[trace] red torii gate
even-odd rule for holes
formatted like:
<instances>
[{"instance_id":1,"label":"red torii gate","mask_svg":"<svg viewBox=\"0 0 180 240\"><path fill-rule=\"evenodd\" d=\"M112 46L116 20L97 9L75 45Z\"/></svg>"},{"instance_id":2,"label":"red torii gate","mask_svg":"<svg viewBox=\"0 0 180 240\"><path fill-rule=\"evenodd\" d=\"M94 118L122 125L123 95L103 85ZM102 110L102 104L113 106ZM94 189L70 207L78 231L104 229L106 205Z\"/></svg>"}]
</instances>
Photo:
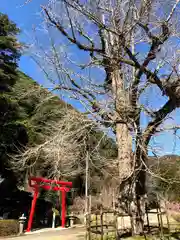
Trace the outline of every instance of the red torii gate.
<instances>
[{"instance_id":1,"label":"red torii gate","mask_svg":"<svg viewBox=\"0 0 180 240\"><path fill-rule=\"evenodd\" d=\"M72 182L68 182L53 180L47 179L40 177L30 177L29 180L29 186L33 188L34 192L34 196L32 201L30 215L29 214L28 226L26 231L29 232L31 231L32 224L35 208L38 195L39 191L39 188L42 188L46 190L61 191L62 193L62 207L61 214L62 224L61 224L63 228L65 227L66 209L66 192L70 192L69 191L72 186ZM52 186L49 184L53 184L57 186ZM33 183L34 182L36 183Z\"/></svg>"}]
</instances>

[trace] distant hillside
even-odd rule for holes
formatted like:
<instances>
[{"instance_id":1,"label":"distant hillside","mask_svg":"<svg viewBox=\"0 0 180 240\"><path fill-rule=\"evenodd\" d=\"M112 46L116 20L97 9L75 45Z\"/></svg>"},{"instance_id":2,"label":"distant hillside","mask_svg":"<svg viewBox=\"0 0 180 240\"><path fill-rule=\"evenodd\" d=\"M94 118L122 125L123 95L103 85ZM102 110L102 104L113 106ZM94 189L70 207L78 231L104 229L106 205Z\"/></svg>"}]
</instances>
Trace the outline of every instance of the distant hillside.
<instances>
[{"instance_id":1,"label":"distant hillside","mask_svg":"<svg viewBox=\"0 0 180 240\"><path fill-rule=\"evenodd\" d=\"M38 84L31 78L19 71L19 78L16 83L13 87L12 91L10 94L13 100L17 102L20 107L19 114L19 122L26 126L28 132L29 140L30 145L36 144L42 140L42 135L43 127L47 121L55 120L55 118L60 119L63 113L63 108L73 109L72 106L66 103L56 96L51 94L48 90L42 87Z\"/></svg>"},{"instance_id":2,"label":"distant hillside","mask_svg":"<svg viewBox=\"0 0 180 240\"><path fill-rule=\"evenodd\" d=\"M70 105L61 100L59 97L54 95L46 89L37 84L34 80L23 73L19 71L19 78L16 82L11 91L8 95L13 102L17 105L18 111L18 116L15 121L25 127L28 136L28 140L27 147L33 147L43 143L48 131L52 124L57 122L66 114L77 112L77 114L81 114ZM89 150L91 149L93 150L98 144L98 149L100 156L109 161L116 157L117 153L115 142L111 139L104 135L100 130L92 128L88 130L88 136L87 145ZM85 157L81 156L84 162L81 162L83 173L77 176L77 178L73 180L76 188L80 187L79 191L84 195L85 163ZM102 167L97 162L97 167L92 167L91 172L91 177L98 175L101 180L102 176ZM45 171L42 175L46 176L47 167L43 170L43 158L39 163L36 175L41 173L39 171ZM22 182L26 175L26 171L15 174ZM94 185L95 190L98 187ZM33 170L35 175L36 169ZM100 161L98 159L92 161Z\"/></svg>"},{"instance_id":3,"label":"distant hillside","mask_svg":"<svg viewBox=\"0 0 180 240\"><path fill-rule=\"evenodd\" d=\"M53 122L57 122L68 112L75 111L79 114L72 106L62 101L59 97L54 95L46 89L37 84L34 80L23 73L19 71L19 78L13 87L11 92L8 94L11 99L18 107L18 118L16 118L16 122L23 125L27 131L28 139L27 146L32 147L44 142L44 135L47 130L47 126ZM95 166L90 169L91 173L91 191L95 193L101 189L104 183L109 183L113 176L113 173L109 175L103 175L107 171L107 166L111 168L111 162L117 155L116 145L114 141L106 136L98 129L92 129L89 132L90 136L88 140L88 149L94 149L98 142L100 142L98 150L100 154L100 157L107 158L107 161L104 160L104 165L100 166L97 158L93 164L97 164L98 167ZM167 173L173 172L174 176L178 174L179 169L177 165L180 161L180 157L175 155L167 155L169 156L164 156L157 159L153 157L149 157L148 165L155 173L158 177L158 174L167 178L167 176L163 175L162 169L169 167L171 170ZM160 178L154 178L157 179L152 181L150 176L147 183L149 191L159 191L159 185L163 190L168 184L162 185L162 181L157 180ZM85 171L75 178L74 181L74 186L79 188L79 195L84 194L84 189ZM85 170L85 162L81 163ZM20 175L24 178L26 174L25 173ZM43 165L43 159L42 161L42 167Z\"/></svg>"},{"instance_id":4,"label":"distant hillside","mask_svg":"<svg viewBox=\"0 0 180 240\"><path fill-rule=\"evenodd\" d=\"M149 157L148 168L149 166L150 171L147 171L147 184L148 194L150 198L156 195L160 198L164 198L170 200L180 201L180 193L179 195L180 187L180 156L178 155L165 155L158 158L156 157Z\"/></svg>"}]
</instances>

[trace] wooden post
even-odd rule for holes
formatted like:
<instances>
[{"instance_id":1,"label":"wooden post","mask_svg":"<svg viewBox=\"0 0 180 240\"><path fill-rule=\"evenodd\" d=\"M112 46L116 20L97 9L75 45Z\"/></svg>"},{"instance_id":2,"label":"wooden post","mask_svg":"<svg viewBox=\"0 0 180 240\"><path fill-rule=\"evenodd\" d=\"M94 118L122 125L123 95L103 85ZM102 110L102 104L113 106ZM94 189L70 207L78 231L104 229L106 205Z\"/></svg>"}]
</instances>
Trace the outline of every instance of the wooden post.
<instances>
[{"instance_id":1,"label":"wooden post","mask_svg":"<svg viewBox=\"0 0 180 240\"><path fill-rule=\"evenodd\" d=\"M96 231L96 235L97 237L98 227L98 213L96 211L95 215L95 219Z\"/></svg>"},{"instance_id":2,"label":"wooden post","mask_svg":"<svg viewBox=\"0 0 180 240\"><path fill-rule=\"evenodd\" d=\"M118 236L119 235L118 232L118 216L116 212L114 212L115 216L115 239L119 239Z\"/></svg>"},{"instance_id":3,"label":"wooden post","mask_svg":"<svg viewBox=\"0 0 180 240\"><path fill-rule=\"evenodd\" d=\"M101 240L103 240L104 236L103 227L103 211L101 206L100 214L100 218L101 232Z\"/></svg>"},{"instance_id":4,"label":"wooden post","mask_svg":"<svg viewBox=\"0 0 180 240\"><path fill-rule=\"evenodd\" d=\"M61 224L63 228L65 227L66 219L66 193L64 189L62 192L62 207L61 216L62 224Z\"/></svg>"},{"instance_id":5,"label":"wooden post","mask_svg":"<svg viewBox=\"0 0 180 240\"><path fill-rule=\"evenodd\" d=\"M148 209L147 202L145 205L145 209L147 221L148 233L150 233L150 227L149 217L148 213L149 215Z\"/></svg>"},{"instance_id":6,"label":"wooden post","mask_svg":"<svg viewBox=\"0 0 180 240\"><path fill-rule=\"evenodd\" d=\"M91 214L89 213L87 214L86 227L86 240L91 240Z\"/></svg>"},{"instance_id":7,"label":"wooden post","mask_svg":"<svg viewBox=\"0 0 180 240\"><path fill-rule=\"evenodd\" d=\"M89 211L88 207L89 203L88 195L89 193L88 189L89 185L89 158L88 153L87 151L86 162L86 166L85 181L85 216Z\"/></svg>"},{"instance_id":8,"label":"wooden post","mask_svg":"<svg viewBox=\"0 0 180 240\"><path fill-rule=\"evenodd\" d=\"M38 195L38 188L35 188L34 195L31 206L30 216L29 217L28 226L26 231L29 232L31 231L32 224L35 208Z\"/></svg>"}]
</instances>

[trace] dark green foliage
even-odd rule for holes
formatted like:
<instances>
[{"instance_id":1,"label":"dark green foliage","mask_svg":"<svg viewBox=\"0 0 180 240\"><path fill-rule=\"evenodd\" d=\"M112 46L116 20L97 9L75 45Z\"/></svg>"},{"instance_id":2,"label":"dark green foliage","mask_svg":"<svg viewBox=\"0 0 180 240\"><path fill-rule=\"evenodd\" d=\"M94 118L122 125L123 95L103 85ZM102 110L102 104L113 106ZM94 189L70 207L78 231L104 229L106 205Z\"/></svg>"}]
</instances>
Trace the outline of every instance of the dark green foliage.
<instances>
[{"instance_id":1,"label":"dark green foliage","mask_svg":"<svg viewBox=\"0 0 180 240\"><path fill-rule=\"evenodd\" d=\"M17 71L19 56L20 58L20 45L16 37L19 31L15 24L8 19L7 15L0 13L0 174L4 177L13 177L13 172L9 170L9 165L8 163L9 155L14 153L27 143L28 139L25 128L22 124L18 122L20 112L18 102L11 98L10 93L14 84L15 84L18 79L18 69Z\"/></svg>"},{"instance_id":2,"label":"dark green foliage","mask_svg":"<svg viewBox=\"0 0 180 240\"><path fill-rule=\"evenodd\" d=\"M29 146L33 146L44 142L46 136L50 126L55 122L60 120L64 115L69 108L69 110L73 109L72 106L67 104L61 100L56 96L41 87L30 78L23 73L19 72L19 79L14 86L13 90L10 94L12 99L17 102L21 109L20 119L19 121L25 125L27 129L29 140ZM91 153L92 163L98 168L92 167L91 172L92 177L98 175L99 179L102 178L102 159L99 159L99 156L104 159L109 159L113 160L117 155L116 142L106 136L98 129L87 129L87 135L86 142L87 150ZM84 196L84 190L85 170L84 172L78 176L72 179L67 179L73 181L73 186L77 189L76 193ZM39 157L39 164L38 169L45 178L49 169L43 169L43 158L41 161ZM55 196L49 196L52 195L47 192L43 193L43 198L45 197L50 198ZM82 169L85 169L85 157L83 162L82 160L77 164L82 165ZM93 192L97 191L98 186L94 186ZM82 156L84 156L84 149L82 149ZM97 151L92 151L97 147ZM75 124L75 127L78 127L78 124ZM80 135L79 138L85 137ZM108 164L104 161L104 165ZM23 93L21 95L21 88ZM83 141L80 138L79 141ZM47 127L48 123L50 125Z\"/></svg>"},{"instance_id":3,"label":"dark green foliage","mask_svg":"<svg viewBox=\"0 0 180 240\"><path fill-rule=\"evenodd\" d=\"M11 22L6 15L0 13L0 174L4 177L14 178L13 173L9 168L9 155L14 153L24 145L27 143L28 139L25 127L21 124L17 122L19 118L19 107L18 102L11 98L10 93L14 84L15 84L18 79L18 73L17 69L18 65L18 61L20 56L20 45L17 40L15 35L19 33L19 30L14 23Z\"/></svg>"},{"instance_id":4,"label":"dark green foliage","mask_svg":"<svg viewBox=\"0 0 180 240\"><path fill-rule=\"evenodd\" d=\"M27 129L29 138L29 146L31 146L43 142L44 138L44 133L46 130L46 126L48 122L59 120L63 116L65 107L72 108L72 107L61 100L56 96L52 94L47 90L38 85L35 81L23 73L18 71L18 80L14 86L13 86L12 90L9 94L10 98L19 106L19 111L18 115L19 119L18 121L25 125Z\"/></svg>"},{"instance_id":5,"label":"dark green foliage","mask_svg":"<svg viewBox=\"0 0 180 240\"><path fill-rule=\"evenodd\" d=\"M16 39L16 35L19 31L15 24L10 21L6 15L0 14L0 95L0 170L0 174L6 177L13 175L13 171L9 170L11 158L9 156L24 148L24 146L32 147L39 144L43 143L46 135L50 133L48 124L51 125L62 118L66 113L68 109L73 109L72 107L59 99L59 98L40 86L34 81L23 73L17 70L21 46ZM99 129L88 129L87 150L93 152L91 158L94 165L101 165L101 161L97 156L97 151L92 151L98 144L98 155L104 158L109 158L113 159L117 154L115 143L107 138ZM81 185L82 189L79 191L84 193L83 187L84 185L84 172L82 175L77 177L78 189ZM91 167L92 176L97 175L101 178L101 173L98 169ZM41 174L46 177L47 169L43 169L43 158L39 162L40 168L42 168ZM18 174L24 178L26 171L25 171ZM85 167L85 161L82 161L83 168ZM82 158L84 157L84 148L82 151ZM49 195L49 198L54 197Z\"/></svg>"},{"instance_id":6,"label":"dark green foliage","mask_svg":"<svg viewBox=\"0 0 180 240\"><path fill-rule=\"evenodd\" d=\"M59 198L58 193L57 191L47 191L43 189L42 188L40 194L39 199L44 199L44 200L52 203L53 205L53 207L57 207L56 204L57 206L57 202Z\"/></svg>"},{"instance_id":7,"label":"dark green foliage","mask_svg":"<svg viewBox=\"0 0 180 240\"><path fill-rule=\"evenodd\" d=\"M59 98L54 96L44 89L40 87L37 83L17 69L21 46L16 39L16 35L19 31L15 24L10 21L6 15L0 14L0 174L4 177L9 177L14 174L10 169L9 156L22 149L27 143L31 146L43 142L44 138L43 134L45 130L46 121L54 120L62 115L60 109L66 104L59 100Z\"/></svg>"},{"instance_id":8,"label":"dark green foliage","mask_svg":"<svg viewBox=\"0 0 180 240\"><path fill-rule=\"evenodd\" d=\"M14 86L13 85L12 92L8 94L14 102L20 107L19 122L24 124L27 130L29 139L28 146L33 146L44 142L46 135L49 134L51 126L58 121L67 113L67 109L75 111L74 110L71 105L69 105L61 100L59 98L40 86L34 81L32 79L21 72L19 72L19 76L18 80ZM113 159L117 154L116 146L114 141L105 136L100 130L96 129L88 129L87 131L88 135L87 140L87 147L90 152L97 146L98 146L98 154L105 158L109 158ZM95 150L92 155L92 161L96 161L96 165L98 165L97 152ZM95 174L98 170L92 168L92 173ZM83 169L85 168L85 161L81 162ZM46 169L44 169L45 173L41 173L46 178ZM82 154L84 157L84 149L82 149ZM79 124L75 124L76 129ZM79 176L79 178L84 178L84 176ZM80 138L85 136L79 135ZM43 165L43 158L42 163L41 170ZM78 140L82 142L82 139Z\"/></svg>"},{"instance_id":9,"label":"dark green foliage","mask_svg":"<svg viewBox=\"0 0 180 240\"><path fill-rule=\"evenodd\" d=\"M96 146L98 142L99 143L98 152L101 156L107 158L107 159L111 158L112 159L117 157L117 148L114 140L106 136L103 132L98 130L99 129L93 129L95 130L91 130L89 136L88 141L89 151L93 150Z\"/></svg>"},{"instance_id":10,"label":"dark green foliage","mask_svg":"<svg viewBox=\"0 0 180 240\"><path fill-rule=\"evenodd\" d=\"M9 161L9 155L15 154L19 150L22 148L22 144L25 145L27 144L28 140L26 129L22 124L10 123L8 123L0 127L0 132L1 130L0 137L0 172L3 177L10 177L10 175L8 175L14 173L10 170Z\"/></svg>"},{"instance_id":11,"label":"dark green foliage","mask_svg":"<svg viewBox=\"0 0 180 240\"><path fill-rule=\"evenodd\" d=\"M9 91L11 86L14 84L17 79L17 63L19 59L20 55L20 45L17 40L16 36L19 32L19 30L14 23L9 20L7 15L0 13L0 92L2 92Z\"/></svg>"},{"instance_id":12,"label":"dark green foliage","mask_svg":"<svg viewBox=\"0 0 180 240\"><path fill-rule=\"evenodd\" d=\"M0 200L0 216L6 215L9 219L19 219L19 218L23 213L27 218L29 215L30 209L33 197L32 194L25 191L22 191L16 188L13 188L13 180L8 178L3 181L0 185L0 191L1 195ZM33 223L33 227L39 227L43 224L44 226L42 227L47 227L51 226L52 218L52 216L47 216L48 211L52 209L52 203L43 200L38 198L36 205L36 208L35 215ZM42 222L44 218L48 217L49 221L49 226ZM27 227L27 220L25 224L25 230ZM2 235L1 229L2 230L1 226L0 227L0 235Z\"/></svg>"},{"instance_id":13,"label":"dark green foliage","mask_svg":"<svg viewBox=\"0 0 180 240\"><path fill-rule=\"evenodd\" d=\"M10 102L12 101L5 95L2 95L1 93L0 98L0 124L1 126L5 124L13 119L15 119L17 116L18 107L17 103Z\"/></svg>"}]
</instances>

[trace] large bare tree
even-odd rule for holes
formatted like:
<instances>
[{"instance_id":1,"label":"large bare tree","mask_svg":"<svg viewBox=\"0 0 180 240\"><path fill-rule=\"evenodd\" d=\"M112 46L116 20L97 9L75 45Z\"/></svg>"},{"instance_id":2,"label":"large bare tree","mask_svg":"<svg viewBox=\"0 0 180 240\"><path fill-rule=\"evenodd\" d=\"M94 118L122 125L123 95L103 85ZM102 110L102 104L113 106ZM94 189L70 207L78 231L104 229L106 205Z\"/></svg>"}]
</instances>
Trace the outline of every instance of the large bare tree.
<instances>
[{"instance_id":1,"label":"large bare tree","mask_svg":"<svg viewBox=\"0 0 180 240\"><path fill-rule=\"evenodd\" d=\"M83 106L89 116L107 128L111 134L115 134L118 151L118 158L113 164L117 166L119 174L120 194L119 201L126 201L128 212L133 216L132 221L133 232L138 233L142 231L143 223L143 201L146 194L146 178L148 147L152 137L155 133L164 129L164 123L169 115L180 106L179 59L179 35L180 29L179 0L164 1L144 0L49 0L49 4L41 6L44 18L43 27L47 36L37 40L39 48L34 57L48 78L54 85L54 90L59 90L66 98L71 97ZM142 124L145 118L147 123Z\"/></svg>"}]
</instances>

